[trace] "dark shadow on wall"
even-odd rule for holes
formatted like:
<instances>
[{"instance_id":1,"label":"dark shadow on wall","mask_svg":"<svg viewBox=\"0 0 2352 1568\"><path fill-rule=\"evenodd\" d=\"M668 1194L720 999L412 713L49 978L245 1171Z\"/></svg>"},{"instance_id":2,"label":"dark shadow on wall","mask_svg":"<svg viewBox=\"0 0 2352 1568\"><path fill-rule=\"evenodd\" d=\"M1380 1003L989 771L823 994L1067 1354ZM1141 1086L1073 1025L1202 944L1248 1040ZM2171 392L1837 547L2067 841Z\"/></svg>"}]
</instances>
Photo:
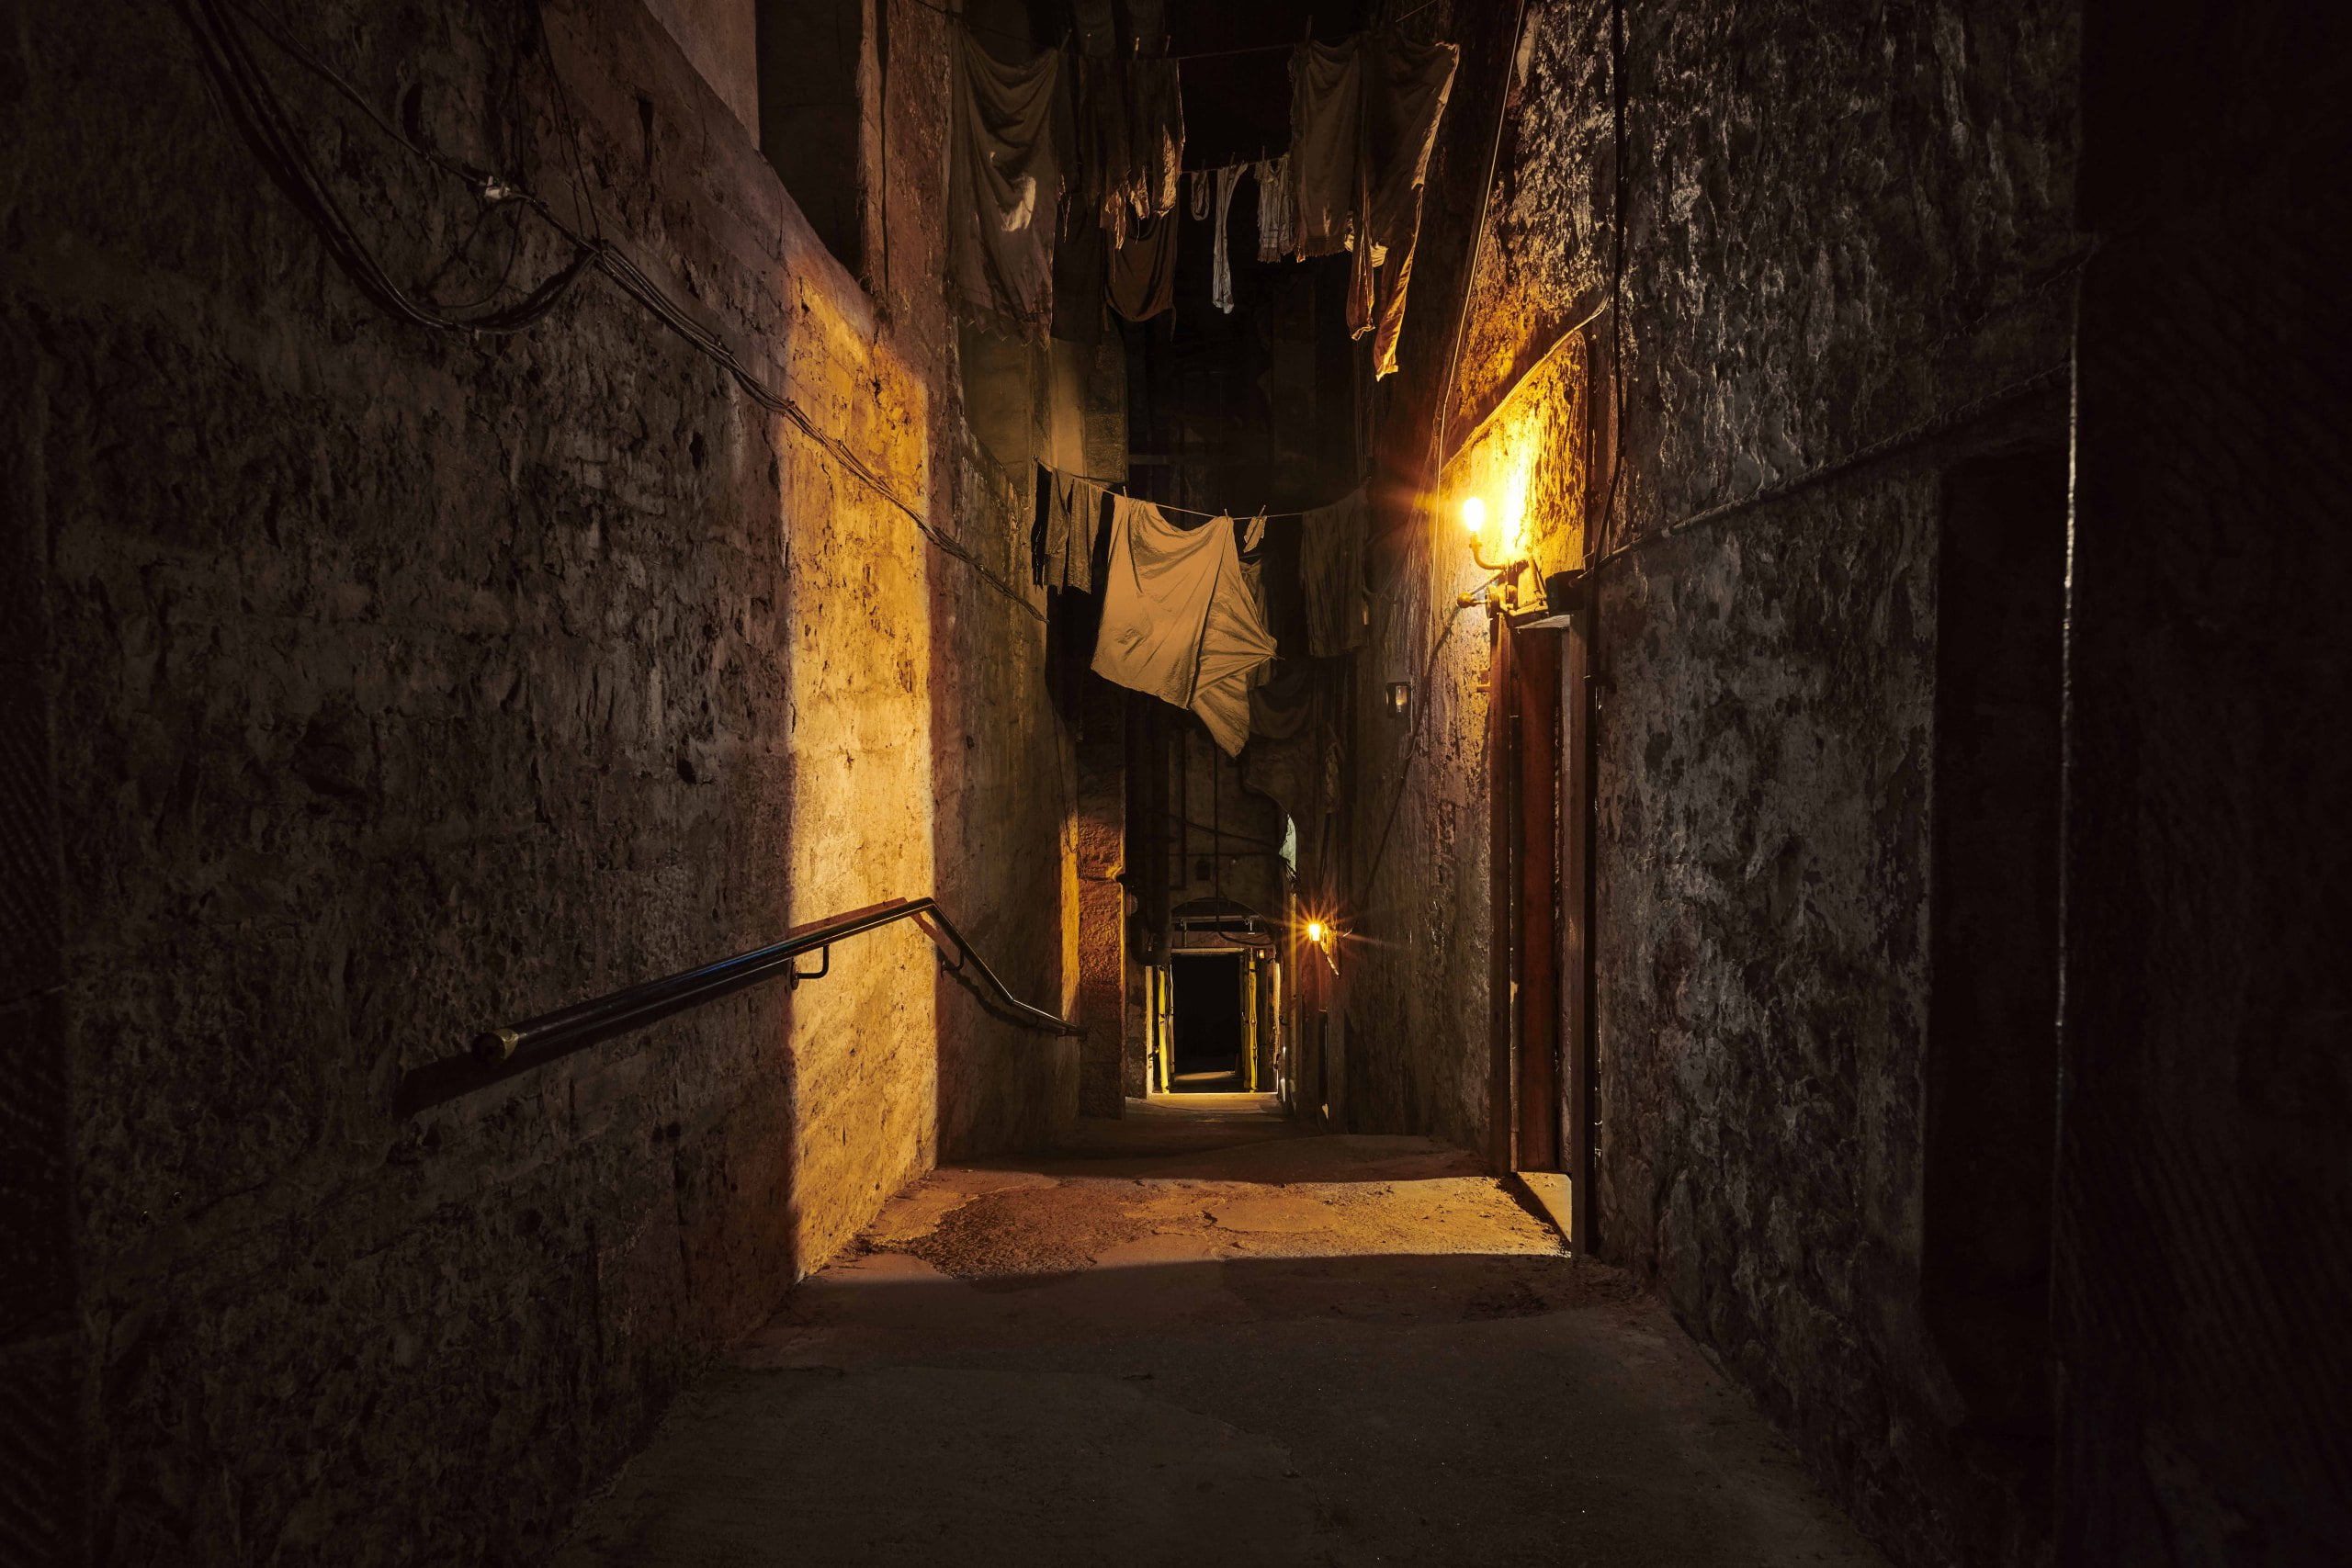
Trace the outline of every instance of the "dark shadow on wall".
<instances>
[{"instance_id":1,"label":"dark shadow on wall","mask_svg":"<svg viewBox=\"0 0 2352 1568\"><path fill-rule=\"evenodd\" d=\"M2034 1537L2046 1536L2052 1432L2048 1317L2052 1176L2057 1106L2058 889L2062 671L2068 466L2063 447L1965 462L1946 476L1937 564L1927 1080L1925 1085L1921 1311L1955 1394L1961 1436L2017 1495Z\"/></svg>"},{"instance_id":2,"label":"dark shadow on wall","mask_svg":"<svg viewBox=\"0 0 2352 1568\"><path fill-rule=\"evenodd\" d=\"M2279 0L2094 1L2085 16L2083 222L2103 239L2080 285L2068 681L2065 1007L2054 1322L2061 1372L2059 1562L2340 1563L2352 1536L2352 1367L2345 1326L2352 1316L2352 931L2346 894L2352 882L2352 735L2342 720L2352 677L2352 483L2344 447L2352 422L2352 311L2338 283L2352 208L2343 175L2352 147L2345 114L2352 13Z\"/></svg>"}]
</instances>

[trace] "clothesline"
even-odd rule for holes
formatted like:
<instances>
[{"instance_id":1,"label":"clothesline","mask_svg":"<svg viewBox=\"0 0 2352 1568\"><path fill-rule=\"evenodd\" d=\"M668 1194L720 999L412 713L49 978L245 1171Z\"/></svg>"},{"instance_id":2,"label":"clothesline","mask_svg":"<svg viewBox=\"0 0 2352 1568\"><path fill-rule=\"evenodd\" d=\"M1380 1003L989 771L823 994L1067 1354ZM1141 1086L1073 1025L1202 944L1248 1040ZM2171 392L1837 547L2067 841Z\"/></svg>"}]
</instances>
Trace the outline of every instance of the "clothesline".
<instances>
[{"instance_id":1,"label":"clothesline","mask_svg":"<svg viewBox=\"0 0 2352 1568\"><path fill-rule=\"evenodd\" d=\"M1175 513L1209 519L1230 518L1243 521L1306 516L1308 513L1325 510L1326 506L1340 504L1337 502L1319 506L1283 511L1205 511L1154 501L1149 503L1163 513ZM1125 495L1125 484L1128 482L1074 473L1040 462L1037 467L1061 479L1091 484L1114 494ZM1346 493L1352 494L1369 479L1367 475Z\"/></svg>"}]
</instances>

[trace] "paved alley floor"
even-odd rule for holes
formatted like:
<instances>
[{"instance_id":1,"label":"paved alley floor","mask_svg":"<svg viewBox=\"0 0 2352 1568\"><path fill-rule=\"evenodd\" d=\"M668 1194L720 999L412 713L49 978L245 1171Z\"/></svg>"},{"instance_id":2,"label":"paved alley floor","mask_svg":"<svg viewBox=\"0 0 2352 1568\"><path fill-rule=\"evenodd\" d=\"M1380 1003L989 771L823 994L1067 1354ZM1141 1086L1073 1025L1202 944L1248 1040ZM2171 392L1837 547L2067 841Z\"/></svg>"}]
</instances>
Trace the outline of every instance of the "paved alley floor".
<instances>
[{"instance_id":1,"label":"paved alley floor","mask_svg":"<svg viewBox=\"0 0 2352 1568\"><path fill-rule=\"evenodd\" d=\"M702 1568L706 1565L1357 1565L1879 1564L1883 1561L1817 1493L1744 1397L1718 1379L1662 1309L1612 1269L1564 1256L1556 1234L1459 1151L1411 1137L1303 1136L1258 1096L1193 1096L1137 1104L1051 1158L939 1170L894 1201L846 1256L805 1283L775 1320L689 1395L556 1558L558 1568Z\"/></svg>"}]
</instances>

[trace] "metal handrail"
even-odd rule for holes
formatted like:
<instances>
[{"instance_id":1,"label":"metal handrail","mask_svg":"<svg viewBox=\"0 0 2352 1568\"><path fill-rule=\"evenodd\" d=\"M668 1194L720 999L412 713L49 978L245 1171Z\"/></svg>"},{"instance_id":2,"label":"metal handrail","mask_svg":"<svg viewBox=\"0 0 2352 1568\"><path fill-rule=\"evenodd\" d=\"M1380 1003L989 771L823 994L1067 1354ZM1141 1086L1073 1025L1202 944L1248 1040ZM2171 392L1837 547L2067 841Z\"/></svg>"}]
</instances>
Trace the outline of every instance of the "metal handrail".
<instances>
[{"instance_id":1,"label":"metal handrail","mask_svg":"<svg viewBox=\"0 0 2352 1568\"><path fill-rule=\"evenodd\" d=\"M901 920L913 919L937 948L940 967L958 979L990 1014L1023 1027L1067 1037L1084 1033L1067 1021L1016 998L931 897L891 900L792 930L776 943L477 1034L468 1055L435 1061L403 1074L396 1100L396 1114L405 1116L472 1092L590 1046L780 976L795 985L828 975L831 943ZM812 950L823 954L819 969L802 974L796 960Z\"/></svg>"}]
</instances>

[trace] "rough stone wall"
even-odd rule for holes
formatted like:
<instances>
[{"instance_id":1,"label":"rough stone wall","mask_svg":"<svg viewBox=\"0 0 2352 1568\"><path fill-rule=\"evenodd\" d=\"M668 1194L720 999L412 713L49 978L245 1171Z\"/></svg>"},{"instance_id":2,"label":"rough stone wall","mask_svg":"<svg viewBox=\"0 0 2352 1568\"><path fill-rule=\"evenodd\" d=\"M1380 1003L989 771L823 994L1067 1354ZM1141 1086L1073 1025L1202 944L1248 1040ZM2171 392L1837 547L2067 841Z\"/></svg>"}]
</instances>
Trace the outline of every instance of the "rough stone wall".
<instances>
[{"instance_id":1,"label":"rough stone wall","mask_svg":"<svg viewBox=\"0 0 2352 1568\"><path fill-rule=\"evenodd\" d=\"M1510 30L1517 7L1442 5L1434 10L1434 35L1459 43L1463 59L1432 157L1397 375L1377 383L1371 637L1356 658L1351 863L1340 921L1327 1077L1335 1115L1351 1131L1430 1133L1472 1149L1486 1147L1489 909L1485 694L1492 637L1482 610L1458 610L1454 596L1481 581L1457 522L1460 493L1432 481L1434 451L1459 443L1476 421L1456 418L1448 434L1433 428L1448 373L1501 98L1522 73ZM1387 684L1410 684L1410 709L1401 721L1382 705ZM1538 526L1552 526L1546 501L1530 498Z\"/></svg>"},{"instance_id":2,"label":"rough stone wall","mask_svg":"<svg viewBox=\"0 0 2352 1568\"><path fill-rule=\"evenodd\" d=\"M820 436L759 412L718 370L593 276L537 329L511 338L439 336L387 321L363 304L231 130L170 13L45 6L7 35L0 353L22 395L11 415L5 508L40 602L10 631L50 712L62 960L29 1003L58 1013L47 1082L69 1077L80 1294L73 1319L99 1552L119 1562L525 1561L643 1433L705 1349L744 1329L944 1145L991 1148L1068 1116L1070 1053L976 1020L908 928L844 945L818 986L759 988L401 1124L390 1113L400 1072L458 1049L470 1031L767 942L790 922L937 885L1010 981L1050 1001L1061 977L1058 922L1018 917L1063 863L1055 741L1022 589L984 583L963 540L1005 528L957 510L948 322L937 284L944 23L916 10L894 36L889 194L894 252L879 310L819 246L729 109L633 0L574 0L534 12L441 4L309 7L289 24L407 132L466 162L514 174L567 214L591 191L604 229L799 402ZM314 153L396 277L419 280L474 235L468 260L429 286L445 301L478 298L506 273L510 221L402 153L263 45ZM564 253L525 222L511 276L543 277Z\"/></svg>"},{"instance_id":3,"label":"rough stone wall","mask_svg":"<svg viewBox=\"0 0 2352 1568\"><path fill-rule=\"evenodd\" d=\"M1412 766L1374 758L1363 798L1385 810L1389 775L1406 780L1374 910L1405 953L1386 976L1360 963L1351 1017L1359 1039L1409 998L1455 992L1449 1017L1418 1021L1379 1089L1357 1074L1350 1100L1388 1124L1485 1138L1485 641L1464 618L1419 679L1453 591L1475 581L1453 515L1427 508L1490 470L1481 449L1551 423L1549 475L1528 491L1529 527L1547 571L1641 541L1601 570L1598 619L1600 1224L1608 1252L1657 1278L1681 1317L1794 1433L1808 1461L1904 1561L2001 1562L2034 1554L2036 1526L1948 1427L1949 1390L1918 1320L1920 1167L1939 479L1972 453L2064 444L2075 70L2072 7L1728 6L1688 1L1625 6L1623 283L1612 287L1617 179L1607 6L1532 7L1457 377L1443 409L1448 430L1479 432L1439 487L1415 478L1383 555L1394 606L1369 657L1361 733L1374 733L1379 682L1413 678L1428 727ZM1391 471L1426 474L1431 395L1392 396ZM1426 315L1408 327L1408 373L1443 378L1449 345ZM1442 171L1484 163L1484 140L1440 152ZM1444 258L1455 249L1416 281L1416 303L1445 297ZM1622 471L1610 413L1623 378Z\"/></svg>"},{"instance_id":4,"label":"rough stone wall","mask_svg":"<svg viewBox=\"0 0 2352 1568\"><path fill-rule=\"evenodd\" d=\"M2064 1563L2338 1562L2352 1536L2352 1370L2342 1326L2352 1315L2352 998L2344 889L2352 874L2352 750L2339 717L2352 671L2352 552L2337 522L2352 511L2344 455L2352 319L2335 280L2348 228L2341 86L2352 43L2343 14L2286 4L2094 5L2086 16L2083 220L2103 242L2082 278L2070 633L2067 916L2055 1304L2061 1378L2059 1560Z\"/></svg>"}]
</instances>

